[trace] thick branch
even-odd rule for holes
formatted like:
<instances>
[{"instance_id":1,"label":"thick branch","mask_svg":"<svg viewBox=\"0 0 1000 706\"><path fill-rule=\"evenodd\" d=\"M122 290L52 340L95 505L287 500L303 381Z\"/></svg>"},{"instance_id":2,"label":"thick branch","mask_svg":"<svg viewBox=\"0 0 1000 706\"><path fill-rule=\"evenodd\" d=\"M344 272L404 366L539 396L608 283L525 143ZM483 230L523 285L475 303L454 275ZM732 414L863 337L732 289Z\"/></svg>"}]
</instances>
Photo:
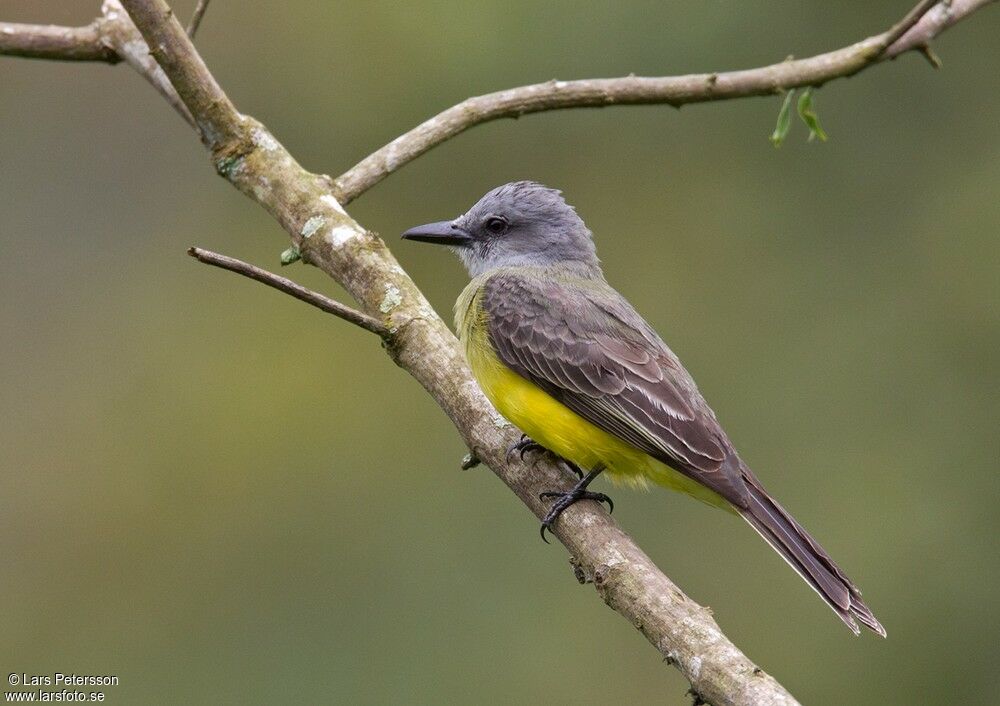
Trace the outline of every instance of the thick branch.
<instances>
[{"instance_id":1,"label":"thick branch","mask_svg":"<svg viewBox=\"0 0 1000 706\"><path fill-rule=\"evenodd\" d=\"M82 27L69 27L50 25L37 25L0 22L0 54L40 59L74 61L91 61L115 63L121 60L116 50L105 42L100 19Z\"/></svg>"},{"instance_id":2,"label":"thick branch","mask_svg":"<svg viewBox=\"0 0 1000 706\"><path fill-rule=\"evenodd\" d=\"M503 118L517 118L524 114L570 108L641 104L666 104L678 107L686 104L745 97L777 94L792 88L821 85L832 80L850 76L872 64L896 56L905 51L925 46L941 32L978 9L997 0L953 0L937 4L924 0L890 30L845 48L799 60L792 60L748 70L666 77L629 77L564 81L554 80L470 98L438 114L371 154L334 181L334 195L345 205L404 165L436 146L476 125Z\"/></svg>"},{"instance_id":3,"label":"thick branch","mask_svg":"<svg viewBox=\"0 0 1000 706\"><path fill-rule=\"evenodd\" d=\"M390 335L389 330L377 319L316 292L301 286L291 280L237 259L197 247L190 247L188 254L203 263L231 271L267 285L379 336L384 339L388 339Z\"/></svg>"}]
</instances>

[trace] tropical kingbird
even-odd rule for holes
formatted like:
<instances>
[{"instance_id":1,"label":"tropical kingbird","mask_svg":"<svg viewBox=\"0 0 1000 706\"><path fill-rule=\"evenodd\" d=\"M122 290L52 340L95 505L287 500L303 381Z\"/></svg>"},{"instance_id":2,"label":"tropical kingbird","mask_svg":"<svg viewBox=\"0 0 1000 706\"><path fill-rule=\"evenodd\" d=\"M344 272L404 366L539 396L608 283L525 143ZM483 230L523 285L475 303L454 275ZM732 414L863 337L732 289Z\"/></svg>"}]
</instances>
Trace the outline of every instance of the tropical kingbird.
<instances>
[{"instance_id":1,"label":"tropical kingbird","mask_svg":"<svg viewBox=\"0 0 1000 706\"><path fill-rule=\"evenodd\" d=\"M557 499L542 523L542 536L562 511L581 498L608 502L607 496L586 490L590 482L603 471L616 480L643 487L650 481L739 514L795 569L857 635L857 620L883 637L887 633L862 600L858 589L813 538L768 493L740 457L681 362L633 307L605 281L589 229L558 191L528 180L503 185L487 193L463 216L406 230L403 238L449 246L458 254L473 279L456 302L456 328L475 377L492 404L527 436L512 451L537 445L566 460L581 478L571 492L542 494Z\"/></svg>"}]
</instances>

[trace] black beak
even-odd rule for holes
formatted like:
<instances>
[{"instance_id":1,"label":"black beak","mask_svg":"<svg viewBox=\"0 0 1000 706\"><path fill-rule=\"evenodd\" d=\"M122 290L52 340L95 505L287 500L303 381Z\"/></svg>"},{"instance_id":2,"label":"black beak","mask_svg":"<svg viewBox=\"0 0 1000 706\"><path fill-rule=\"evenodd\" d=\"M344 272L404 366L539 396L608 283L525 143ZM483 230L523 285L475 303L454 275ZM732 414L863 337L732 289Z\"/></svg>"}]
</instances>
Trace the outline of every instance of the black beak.
<instances>
[{"instance_id":1,"label":"black beak","mask_svg":"<svg viewBox=\"0 0 1000 706\"><path fill-rule=\"evenodd\" d=\"M449 221L443 221L419 226L409 229L402 234L401 238L422 242L459 247L468 247L473 239L468 232Z\"/></svg>"}]
</instances>

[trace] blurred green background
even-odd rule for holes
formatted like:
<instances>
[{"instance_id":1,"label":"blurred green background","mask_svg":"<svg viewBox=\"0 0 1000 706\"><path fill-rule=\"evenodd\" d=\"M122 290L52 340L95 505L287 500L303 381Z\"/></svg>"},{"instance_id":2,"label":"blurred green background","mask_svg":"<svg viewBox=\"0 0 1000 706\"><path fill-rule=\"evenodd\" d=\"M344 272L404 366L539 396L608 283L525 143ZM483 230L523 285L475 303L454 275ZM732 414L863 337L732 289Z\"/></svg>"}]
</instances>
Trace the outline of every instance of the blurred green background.
<instances>
[{"instance_id":1,"label":"blurred green background","mask_svg":"<svg viewBox=\"0 0 1000 706\"><path fill-rule=\"evenodd\" d=\"M129 68L0 59L0 667L6 672L117 673L111 703L688 703L685 683L634 630L573 579L564 549L539 542L536 522L489 471L458 471L464 448L442 411L382 354L374 337L258 285L194 263L183 251L194 243L275 268L286 238L269 217L216 176L193 132ZM807 704L987 703L998 699L998 385L1000 222L1000 9L987 8L936 42L945 67L937 73L915 54L821 89L814 98L830 142L808 145L800 123L779 151L767 141L781 100L753 99L687 108L637 107L551 113L477 127L404 168L350 207L361 223L382 233L440 312L447 316L466 277L452 257L395 239L409 225L455 216L497 183L530 177L561 188L595 232L608 276L646 315L687 364L749 464L860 584L890 638L854 637L745 525L681 496L617 489L617 518L669 575L714 613L730 637ZM263 120L307 168L335 175L414 124L469 95L547 79L742 68L834 48L888 27L911 2L456 2L250 3L214 0L196 43L240 109ZM83 24L96 14L97 0L4 0L2 20ZM342 295L321 273L300 265L284 271L308 286ZM194 2L175 3L186 19Z\"/></svg>"}]
</instances>

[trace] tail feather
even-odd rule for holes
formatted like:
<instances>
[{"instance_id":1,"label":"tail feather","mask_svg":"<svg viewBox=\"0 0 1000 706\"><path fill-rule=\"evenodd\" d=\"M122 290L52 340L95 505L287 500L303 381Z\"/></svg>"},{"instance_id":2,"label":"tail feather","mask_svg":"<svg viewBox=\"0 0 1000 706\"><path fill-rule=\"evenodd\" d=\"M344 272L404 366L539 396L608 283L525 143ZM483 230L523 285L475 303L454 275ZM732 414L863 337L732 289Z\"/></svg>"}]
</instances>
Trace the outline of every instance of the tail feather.
<instances>
[{"instance_id":1,"label":"tail feather","mask_svg":"<svg viewBox=\"0 0 1000 706\"><path fill-rule=\"evenodd\" d=\"M816 541L772 498L767 494L753 475L748 473L745 477L749 500L746 508L736 508L744 518L824 600L855 634L860 634L858 621L883 637L887 636L886 631L861 599L861 593Z\"/></svg>"}]
</instances>

